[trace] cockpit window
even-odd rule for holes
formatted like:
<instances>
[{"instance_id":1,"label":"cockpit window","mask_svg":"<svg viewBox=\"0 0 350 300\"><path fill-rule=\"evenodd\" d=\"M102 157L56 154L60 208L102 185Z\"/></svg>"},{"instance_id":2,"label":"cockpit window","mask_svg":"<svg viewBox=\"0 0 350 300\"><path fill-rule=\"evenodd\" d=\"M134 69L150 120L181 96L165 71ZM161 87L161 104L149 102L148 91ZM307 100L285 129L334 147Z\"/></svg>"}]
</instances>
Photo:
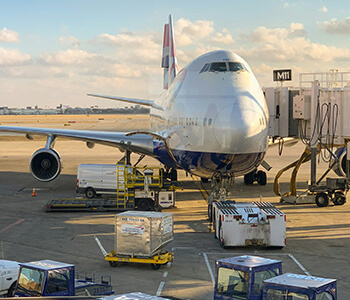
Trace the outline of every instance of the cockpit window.
<instances>
[{"instance_id":1,"label":"cockpit window","mask_svg":"<svg viewBox=\"0 0 350 300\"><path fill-rule=\"evenodd\" d=\"M204 65L200 72L200 73L207 72L236 72L244 70L246 70L242 63L238 62L214 62L212 63L208 63Z\"/></svg>"},{"instance_id":2,"label":"cockpit window","mask_svg":"<svg viewBox=\"0 0 350 300\"><path fill-rule=\"evenodd\" d=\"M230 62L228 63L229 67L229 71L236 72L241 70L245 70L244 69L243 65L239 62Z\"/></svg>"},{"instance_id":3,"label":"cockpit window","mask_svg":"<svg viewBox=\"0 0 350 300\"><path fill-rule=\"evenodd\" d=\"M227 71L227 67L225 62L219 62L215 63L211 63L210 67L209 72L225 72Z\"/></svg>"},{"instance_id":4,"label":"cockpit window","mask_svg":"<svg viewBox=\"0 0 350 300\"><path fill-rule=\"evenodd\" d=\"M200 73L208 71L210 64L208 63L204 65L200 72Z\"/></svg>"}]
</instances>

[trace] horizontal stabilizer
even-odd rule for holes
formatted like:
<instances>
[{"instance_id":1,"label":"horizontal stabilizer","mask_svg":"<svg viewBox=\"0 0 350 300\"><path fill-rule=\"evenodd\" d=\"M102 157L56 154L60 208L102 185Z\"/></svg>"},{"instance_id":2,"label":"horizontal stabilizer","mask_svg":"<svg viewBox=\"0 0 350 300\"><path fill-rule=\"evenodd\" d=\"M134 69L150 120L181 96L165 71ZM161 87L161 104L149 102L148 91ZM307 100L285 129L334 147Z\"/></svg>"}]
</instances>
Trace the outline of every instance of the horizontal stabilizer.
<instances>
[{"instance_id":1,"label":"horizontal stabilizer","mask_svg":"<svg viewBox=\"0 0 350 300\"><path fill-rule=\"evenodd\" d=\"M148 106L159 110L163 110L163 108L152 101L148 100L137 99L133 98L117 97L102 95L90 94L86 94L89 96L97 97L102 98L113 100L116 100L130 103Z\"/></svg>"}]
</instances>

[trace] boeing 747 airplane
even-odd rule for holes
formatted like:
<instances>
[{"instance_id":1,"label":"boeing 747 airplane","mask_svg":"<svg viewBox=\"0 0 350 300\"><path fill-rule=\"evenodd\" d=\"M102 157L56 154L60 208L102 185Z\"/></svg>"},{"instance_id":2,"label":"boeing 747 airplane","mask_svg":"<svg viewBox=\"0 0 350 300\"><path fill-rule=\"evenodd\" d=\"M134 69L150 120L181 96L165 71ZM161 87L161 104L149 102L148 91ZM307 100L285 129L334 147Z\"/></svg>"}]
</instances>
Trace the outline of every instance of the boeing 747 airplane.
<instances>
[{"instance_id":1,"label":"boeing 747 airplane","mask_svg":"<svg viewBox=\"0 0 350 300\"><path fill-rule=\"evenodd\" d=\"M45 147L36 151L30 159L30 171L38 181L52 181L61 173L61 157L53 148L56 136L85 141L88 147L92 147L95 143L116 147L128 153L137 153L143 155L149 155L159 160L174 179L176 179L176 169L182 169L205 180L210 178L220 184L225 179L244 175L247 182L257 173L257 169L263 160L268 144L268 128L269 116L266 102L262 91L252 71L246 61L231 51L215 51L202 55L180 70L177 63L172 19L169 15L169 23L165 25L164 32L162 67L164 71L164 91L156 101L88 94L92 96L150 106L151 131L126 132L77 130L0 126L0 131L23 133L30 139L35 135L48 136ZM259 183L266 184L266 173L260 170Z\"/></svg>"}]
</instances>

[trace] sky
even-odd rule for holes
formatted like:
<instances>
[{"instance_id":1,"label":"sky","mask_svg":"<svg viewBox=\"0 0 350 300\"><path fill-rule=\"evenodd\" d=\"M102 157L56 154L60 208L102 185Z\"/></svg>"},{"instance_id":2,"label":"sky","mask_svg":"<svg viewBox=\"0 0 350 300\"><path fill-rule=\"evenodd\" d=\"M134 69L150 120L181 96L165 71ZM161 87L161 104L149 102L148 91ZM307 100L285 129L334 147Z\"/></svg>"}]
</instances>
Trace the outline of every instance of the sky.
<instances>
[{"instance_id":1,"label":"sky","mask_svg":"<svg viewBox=\"0 0 350 300\"><path fill-rule=\"evenodd\" d=\"M0 0L0 106L18 107L37 106L44 108L52 108L61 104L73 107L89 107L93 105L101 107L124 107L125 104L103 99L88 97L88 93L154 100L162 91L162 79L161 58L163 29L169 14L173 15L178 64L181 69L198 56L210 51L222 49L235 52L246 60L255 74L261 86L277 86L272 80L273 69L292 69L294 79L289 85L299 86L299 74L307 72L326 72L333 68L345 72L350 72L350 0L305 0L301 1L275 0L260 1L256 0L179 1L59 0Z\"/></svg>"}]
</instances>

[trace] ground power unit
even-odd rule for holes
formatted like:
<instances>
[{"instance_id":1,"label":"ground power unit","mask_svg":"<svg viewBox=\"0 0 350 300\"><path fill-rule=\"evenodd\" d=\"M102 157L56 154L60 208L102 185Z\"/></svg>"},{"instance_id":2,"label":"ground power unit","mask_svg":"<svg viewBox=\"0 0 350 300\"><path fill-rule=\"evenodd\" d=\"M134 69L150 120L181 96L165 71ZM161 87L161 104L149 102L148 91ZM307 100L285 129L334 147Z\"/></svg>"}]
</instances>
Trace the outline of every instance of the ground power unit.
<instances>
[{"instance_id":1,"label":"ground power unit","mask_svg":"<svg viewBox=\"0 0 350 300\"><path fill-rule=\"evenodd\" d=\"M286 218L285 214L268 202L245 202L237 203L234 201L228 201L224 202L213 202L213 227L215 231L215 238L219 239L221 247L238 246L259 246L283 248L286 244Z\"/></svg>"}]
</instances>

